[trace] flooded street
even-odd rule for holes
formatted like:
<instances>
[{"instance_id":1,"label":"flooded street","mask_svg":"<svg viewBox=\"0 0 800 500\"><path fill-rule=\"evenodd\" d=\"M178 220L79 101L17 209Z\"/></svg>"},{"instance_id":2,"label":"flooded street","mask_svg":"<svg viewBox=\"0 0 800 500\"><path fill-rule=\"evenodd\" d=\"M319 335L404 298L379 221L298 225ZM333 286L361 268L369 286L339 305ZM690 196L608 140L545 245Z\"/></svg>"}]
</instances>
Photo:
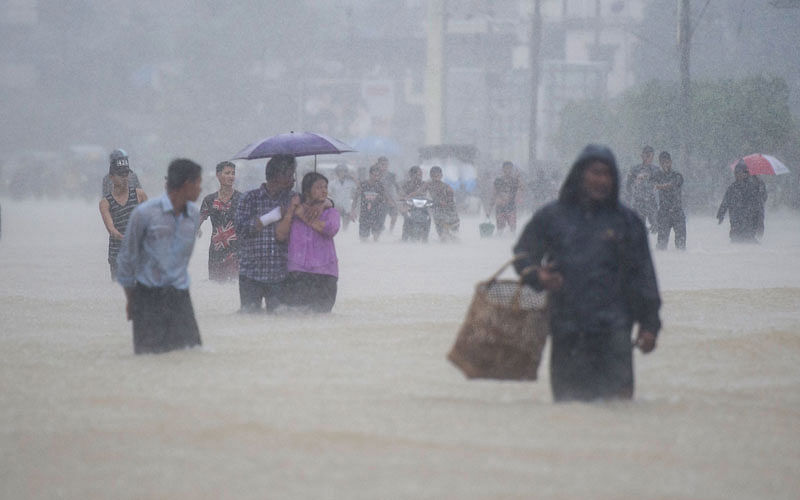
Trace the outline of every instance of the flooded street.
<instances>
[{"instance_id":1,"label":"flooded street","mask_svg":"<svg viewBox=\"0 0 800 500\"><path fill-rule=\"evenodd\" d=\"M190 262L191 292L204 346L200 349L134 357L122 289L110 281L106 260L107 238L96 205L79 202L3 202L0 270L0 498L254 498L393 498L796 499L800 487L800 222L796 212L768 213L765 238L761 245L731 246L727 229L710 216L688 219L688 250L654 254L664 304L658 349L647 357L636 353L636 396L634 402L552 404L546 360L535 383L468 381L446 359L477 282L487 278L511 256L512 237L479 239L479 219L463 218L460 244L409 245L398 242L401 223L378 243L359 244L356 225L335 237L340 263L339 296L331 316L306 316L288 312L275 316L239 316L238 287L207 281L208 224Z\"/></svg>"}]
</instances>

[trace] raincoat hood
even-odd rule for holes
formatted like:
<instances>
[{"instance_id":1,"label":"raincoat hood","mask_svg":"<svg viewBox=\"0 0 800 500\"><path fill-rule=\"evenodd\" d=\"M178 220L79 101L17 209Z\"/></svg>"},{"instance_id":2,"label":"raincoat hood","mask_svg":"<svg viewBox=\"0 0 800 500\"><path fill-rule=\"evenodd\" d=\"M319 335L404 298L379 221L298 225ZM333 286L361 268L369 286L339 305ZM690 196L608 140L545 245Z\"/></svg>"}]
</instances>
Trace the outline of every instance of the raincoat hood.
<instances>
[{"instance_id":1,"label":"raincoat hood","mask_svg":"<svg viewBox=\"0 0 800 500\"><path fill-rule=\"evenodd\" d=\"M613 152L607 147L602 145L588 144L579 155L573 164L571 169L559 192L559 201L568 204L579 204L581 201L581 194L583 173L590 163L596 160L608 165L611 169L613 183L612 192L608 200L602 204L605 206L617 206L619 202L619 176L617 164Z\"/></svg>"},{"instance_id":2,"label":"raincoat hood","mask_svg":"<svg viewBox=\"0 0 800 500\"><path fill-rule=\"evenodd\" d=\"M744 174L745 178L750 176L751 175L745 162L740 160L735 166L734 169L734 174Z\"/></svg>"}]
</instances>

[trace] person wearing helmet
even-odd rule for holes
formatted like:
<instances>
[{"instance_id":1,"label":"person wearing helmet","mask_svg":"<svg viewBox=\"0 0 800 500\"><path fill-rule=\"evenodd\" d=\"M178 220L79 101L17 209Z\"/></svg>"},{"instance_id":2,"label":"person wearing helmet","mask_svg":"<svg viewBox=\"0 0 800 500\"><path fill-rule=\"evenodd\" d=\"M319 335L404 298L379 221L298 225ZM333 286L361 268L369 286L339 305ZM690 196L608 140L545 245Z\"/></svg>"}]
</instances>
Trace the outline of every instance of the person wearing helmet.
<instances>
[{"instance_id":1,"label":"person wearing helmet","mask_svg":"<svg viewBox=\"0 0 800 500\"><path fill-rule=\"evenodd\" d=\"M108 255L108 262L110 266L111 279L116 281L117 267L117 258L131 213L139 204L147 200L147 196L143 190L134 186L129 180L130 172L127 155L121 150L116 150L110 154L109 174L107 176L111 185L109 193L103 196L99 203L99 208L103 222L109 234Z\"/></svg>"},{"instance_id":2,"label":"person wearing helmet","mask_svg":"<svg viewBox=\"0 0 800 500\"><path fill-rule=\"evenodd\" d=\"M112 192L112 184L109 173L103 177L102 184L102 196L104 197ZM109 155L110 161L125 159L123 160L127 163L129 161L127 153L122 149L116 149ZM129 169L128 182L133 188L138 189L142 187L136 174L131 170L128 164Z\"/></svg>"}]
</instances>

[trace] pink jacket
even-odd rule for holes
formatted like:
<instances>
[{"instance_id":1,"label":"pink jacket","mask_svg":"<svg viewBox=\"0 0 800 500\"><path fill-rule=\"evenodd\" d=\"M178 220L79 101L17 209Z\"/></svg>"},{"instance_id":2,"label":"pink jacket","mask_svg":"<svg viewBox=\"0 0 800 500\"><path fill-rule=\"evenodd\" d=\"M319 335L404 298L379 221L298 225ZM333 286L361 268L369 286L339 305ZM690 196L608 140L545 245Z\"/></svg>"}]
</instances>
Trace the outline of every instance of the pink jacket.
<instances>
[{"instance_id":1,"label":"pink jacket","mask_svg":"<svg viewBox=\"0 0 800 500\"><path fill-rule=\"evenodd\" d=\"M322 233L316 231L298 218L293 219L289 236L288 251L288 271L299 271L309 273L330 275L338 277L338 261L333 238L337 233L340 227L340 216L336 208L328 208L320 215L320 219L326 223Z\"/></svg>"}]
</instances>

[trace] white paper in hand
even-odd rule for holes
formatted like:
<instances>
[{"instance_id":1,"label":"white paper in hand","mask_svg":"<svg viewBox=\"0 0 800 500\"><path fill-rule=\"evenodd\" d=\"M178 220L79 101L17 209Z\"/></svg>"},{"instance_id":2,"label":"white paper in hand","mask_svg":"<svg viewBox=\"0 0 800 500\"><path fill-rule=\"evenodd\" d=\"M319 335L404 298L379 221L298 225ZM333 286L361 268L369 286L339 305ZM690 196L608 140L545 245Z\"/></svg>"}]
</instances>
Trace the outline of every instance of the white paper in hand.
<instances>
[{"instance_id":1,"label":"white paper in hand","mask_svg":"<svg viewBox=\"0 0 800 500\"><path fill-rule=\"evenodd\" d=\"M260 217L260 220L263 226L266 226L275 222L281 219L281 210L280 206L276 206L275 208Z\"/></svg>"}]
</instances>

